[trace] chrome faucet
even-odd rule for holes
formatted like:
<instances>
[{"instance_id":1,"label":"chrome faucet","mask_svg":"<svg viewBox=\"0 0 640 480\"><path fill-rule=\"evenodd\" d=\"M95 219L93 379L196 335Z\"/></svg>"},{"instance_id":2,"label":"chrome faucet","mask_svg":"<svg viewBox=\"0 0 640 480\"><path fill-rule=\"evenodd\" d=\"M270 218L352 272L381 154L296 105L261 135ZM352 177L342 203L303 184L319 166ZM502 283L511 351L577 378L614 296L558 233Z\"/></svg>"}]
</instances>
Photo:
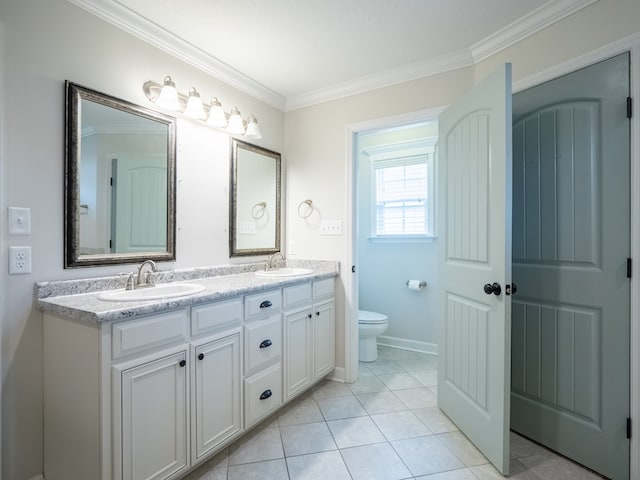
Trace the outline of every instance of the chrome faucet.
<instances>
[{"instance_id":1,"label":"chrome faucet","mask_svg":"<svg viewBox=\"0 0 640 480\"><path fill-rule=\"evenodd\" d=\"M274 254L266 261L265 270L269 270L275 267L275 261L277 256L280 256L283 262L285 261L285 257L281 252L277 252Z\"/></svg>"},{"instance_id":2,"label":"chrome faucet","mask_svg":"<svg viewBox=\"0 0 640 480\"><path fill-rule=\"evenodd\" d=\"M143 262L138 269L137 280L135 288L141 288L150 287L154 286L149 277L151 272L157 272L158 268L155 262L148 259Z\"/></svg>"}]
</instances>

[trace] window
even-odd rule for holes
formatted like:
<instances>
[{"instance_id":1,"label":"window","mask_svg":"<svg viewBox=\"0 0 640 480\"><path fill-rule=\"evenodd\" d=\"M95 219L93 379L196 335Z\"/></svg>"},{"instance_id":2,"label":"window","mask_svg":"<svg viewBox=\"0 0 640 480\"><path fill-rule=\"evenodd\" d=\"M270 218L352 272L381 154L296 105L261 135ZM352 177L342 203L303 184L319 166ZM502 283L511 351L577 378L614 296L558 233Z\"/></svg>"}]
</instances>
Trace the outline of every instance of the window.
<instances>
[{"instance_id":1,"label":"window","mask_svg":"<svg viewBox=\"0 0 640 480\"><path fill-rule=\"evenodd\" d=\"M372 237L380 239L433 237L434 233L434 207L433 147L407 150L398 149L391 155L371 155L372 177L372 200L373 204L372 221Z\"/></svg>"}]
</instances>

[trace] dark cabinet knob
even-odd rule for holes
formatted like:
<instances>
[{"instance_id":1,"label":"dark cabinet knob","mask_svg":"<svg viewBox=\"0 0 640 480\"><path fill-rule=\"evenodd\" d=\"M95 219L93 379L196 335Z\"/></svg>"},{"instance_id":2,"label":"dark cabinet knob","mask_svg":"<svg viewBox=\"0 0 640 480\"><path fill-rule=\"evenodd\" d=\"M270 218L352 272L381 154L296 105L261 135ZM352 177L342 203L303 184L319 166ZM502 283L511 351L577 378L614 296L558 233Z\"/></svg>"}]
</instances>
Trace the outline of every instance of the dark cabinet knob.
<instances>
[{"instance_id":1,"label":"dark cabinet knob","mask_svg":"<svg viewBox=\"0 0 640 480\"><path fill-rule=\"evenodd\" d=\"M199 361L200 360L203 360L205 356L204 353L200 353L198 356Z\"/></svg>"},{"instance_id":2,"label":"dark cabinet knob","mask_svg":"<svg viewBox=\"0 0 640 480\"><path fill-rule=\"evenodd\" d=\"M484 292L488 295L489 295L493 294L497 296L500 295L502 290L500 284L496 282L495 281L492 285L488 283L484 285Z\"/></svg>"},{"instance_id":3,"label":"dark cabinet knob","mask_svg":"<svg viewBox=\"0 0 640 480\"><path fill-rule=\"evenodd\" d=\"M259 308L262 309L271 307L273 305L271 301L270 300L266 300L261 303L260 302Z\"/></svg>"},{"instance_id":4,"label":"dark cabinet knob","mask_svg":"<svg viewBox=\"0 0 640 480\"><path fill-rule=\"evenodd\" d=\"M185 367L186 365L186 359L185 361L184 359L180 361L179 364L180 367Z\"/></svg>"},{"instance_id":5,"label":"dark cabinet knob","mask_svg":"<svg viewBox=\"0 0 640 480\"><path fill-rule=\"evenodd\" d=\"M260 343L259 348L262 349L272 346L272 342L270 339L266 339Z\"/></svg>"},{"instance_id":6,"label":"dark cabinet knob","mask_svg":"<svg viewBox=\"0 0 640 480\"><path fill-rule=\"evenodd\" d=\"M310 312L307 317L310 319L312 318L312 314Z\"/></svg>"},{"instance_id":7,"label":"dark cabinet knob","mask_svg":"<svg viewBox=\"0 0 640 480\"><path fill-rule=\"evenodd\" d=\"M319 317L320 316L320 312L318 311L314 314Z\"/></svg>"},{"instance_id":8,"label":"dark cabinet knob","mask_svg":"<svg viewBox=\"0 0 640 480\"><path fill-rule=\"evenodd\" d=\"M260 400L264 400L270 398L272 395L272 391L269 389L268 389L263 392L262 393L259 398Z\"/></svg>"}]
</instances>

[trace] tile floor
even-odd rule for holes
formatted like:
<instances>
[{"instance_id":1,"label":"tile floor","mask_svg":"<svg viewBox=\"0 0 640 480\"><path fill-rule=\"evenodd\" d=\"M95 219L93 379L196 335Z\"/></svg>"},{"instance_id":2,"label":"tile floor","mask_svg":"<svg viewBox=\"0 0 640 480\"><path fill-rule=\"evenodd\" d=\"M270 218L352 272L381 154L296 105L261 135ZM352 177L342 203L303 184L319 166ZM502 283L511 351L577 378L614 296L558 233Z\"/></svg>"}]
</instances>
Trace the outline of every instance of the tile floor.
<instances>
[{"instance_id":1,"label":"tile floor","mask_svg":"<svg viewBox=\"0 0 640 480\"><path fill-rule=\"evenodd\" d=\"M436 406L436 360L434 356L379 346L379 357L376 362L360 364L359 380L353 384L324 381L254 429L188 476L187 480L289 480L348 480L388 480L411 479L446 480L482 480L503 478L442 412ZM511 439L511 478L529 480L600 479L596 475L513 433Z\"/></svg>"}]
</instances>

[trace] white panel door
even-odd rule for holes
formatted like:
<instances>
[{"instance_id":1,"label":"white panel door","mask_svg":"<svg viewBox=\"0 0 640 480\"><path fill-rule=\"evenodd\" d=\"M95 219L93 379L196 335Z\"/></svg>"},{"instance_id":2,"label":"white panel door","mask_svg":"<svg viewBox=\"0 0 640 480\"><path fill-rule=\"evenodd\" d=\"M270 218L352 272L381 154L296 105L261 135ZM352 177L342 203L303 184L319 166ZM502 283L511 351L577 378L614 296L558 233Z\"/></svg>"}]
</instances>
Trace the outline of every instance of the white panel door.
<instances>
[{"instance_id":1,"label":"white panel door","mask_svg":"<svg viewBox=\"0 0 640 480\"><path fill-rule=\"evenodd\" d=\"M111 243L112 253L128 253L165 251L167 234L167 162L166 155L133 155L122 154L112 160L112 206Z\"/></svg>"},{"instance_id":2,"label":"white panel door","mask_svg":"<svg viewBox=\"0 0 640 480\"><path fill-rule=\"evenodd\" d=\"M510 365L510 298L507 294L511 280L511 65L506 64L441 114L439 121L438 165L439 173L439 208L440 258L442 315L440 321L438 389L438 405L495 466L502 474L507 474L509 465Z\"/></svg>"},{"instance_id":3,"label":"white panel door","mask_svg":"<svg viewBox=\"0 0 640 480\"><path fill-rule=\"evenodd\" d=\"M121 416L116 415L115 421L120 423L121 437L121 451L115 453L121 457L121 463L116 458L116 465L121 464L121 478L116 471L116 477L125 480L160 480L169 478L188 467L187 442L187 397L186 352L182 351L171 355L121 371L116 367L116 379L121 381Z\"/></svg>"}]
</instances>

